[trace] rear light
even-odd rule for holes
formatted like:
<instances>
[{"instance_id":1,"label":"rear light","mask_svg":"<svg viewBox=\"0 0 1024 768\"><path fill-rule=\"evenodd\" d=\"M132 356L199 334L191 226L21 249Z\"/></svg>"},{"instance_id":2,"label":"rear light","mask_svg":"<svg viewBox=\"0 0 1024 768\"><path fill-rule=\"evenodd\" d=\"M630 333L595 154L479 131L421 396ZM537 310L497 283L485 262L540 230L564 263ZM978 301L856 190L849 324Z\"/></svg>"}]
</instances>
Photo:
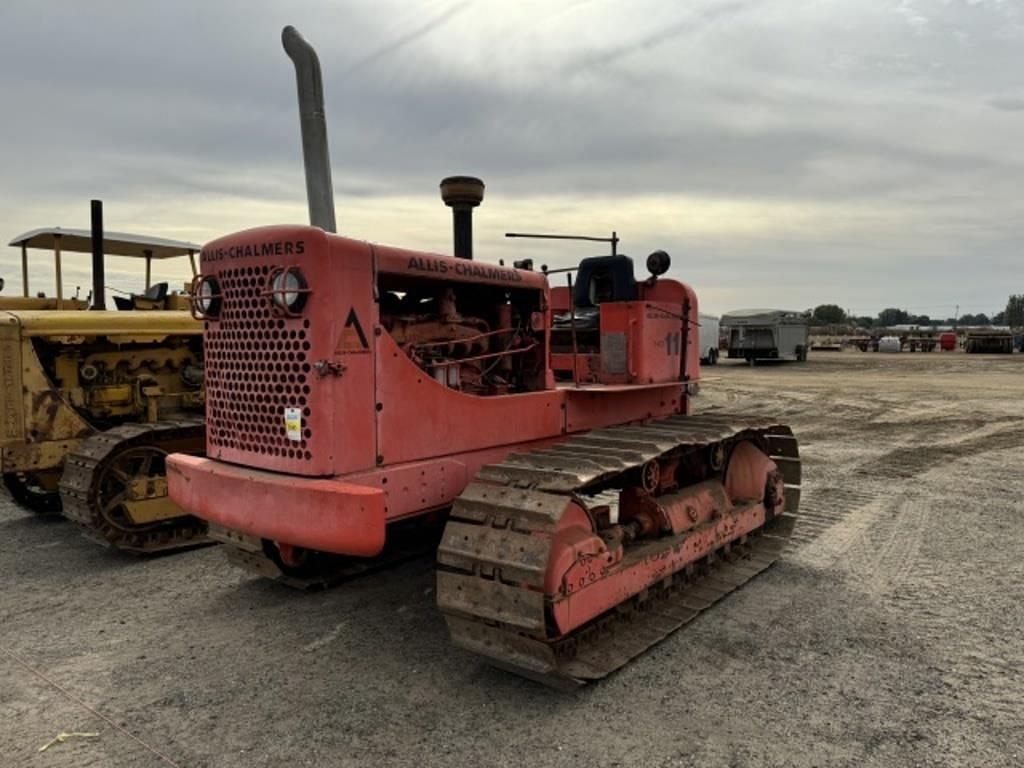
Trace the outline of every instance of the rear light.
<instances>
[{"instance_id":1,"label":"rear light","mask_svg":"<svg viewBox=\"0 0 1024 768\"><path fill-rule=\"evenodd\" d=\"M288 267L277 271L271 274L269 295L275 312L292 317L297 316L302 310L306 302L310 290L305 279L296 267Z\"/></svg>"},{"instance_id":2,"label":"rear light","mask_svg":"<svg viewBox=\"0 0 1024 768\"><path fill-rule=\"evenodd\" d=\"M214 319L219 317L222 300L220 287L216 278L211 276L199 276L193 281L192 294L192 314L200 319Z\"/></svg>"}]
</instances>

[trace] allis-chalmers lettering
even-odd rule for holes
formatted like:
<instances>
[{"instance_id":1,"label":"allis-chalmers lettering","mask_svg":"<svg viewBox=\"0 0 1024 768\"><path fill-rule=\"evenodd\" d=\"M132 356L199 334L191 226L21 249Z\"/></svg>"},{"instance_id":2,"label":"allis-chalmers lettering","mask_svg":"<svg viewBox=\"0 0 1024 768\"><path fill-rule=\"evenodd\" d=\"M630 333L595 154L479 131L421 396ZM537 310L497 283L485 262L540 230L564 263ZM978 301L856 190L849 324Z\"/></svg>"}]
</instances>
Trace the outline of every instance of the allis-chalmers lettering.
<instances>
[{"instance_id":1,"label":"allis-chalmers lettering","mask_svg":"<svg viewBox=\"0 0 1024 768\"><path fill-rule=\"evenodd\" d=\"M229 259L278 256L302 255L305 251L305 244L303 240L296 241L282 241L258 244L237 245L226 248L218 248L214 249L204 248L201 252L201 261L205 262Z\"/></svg>"},{"instance_id":2,"label":"allis-chalmers lettering","mask_svg":"<svg viewBox=\"0 0 1024 768\"><path fill-rule=\"evenodd\" d=\"M453 265L447 261L414 256L410 257L407 269L442 274L451 272L457 276L472 277L509 282L518 282L523 280L523 276L515 270L463 260L459 260Z\"/></svg>"}]
</instances>

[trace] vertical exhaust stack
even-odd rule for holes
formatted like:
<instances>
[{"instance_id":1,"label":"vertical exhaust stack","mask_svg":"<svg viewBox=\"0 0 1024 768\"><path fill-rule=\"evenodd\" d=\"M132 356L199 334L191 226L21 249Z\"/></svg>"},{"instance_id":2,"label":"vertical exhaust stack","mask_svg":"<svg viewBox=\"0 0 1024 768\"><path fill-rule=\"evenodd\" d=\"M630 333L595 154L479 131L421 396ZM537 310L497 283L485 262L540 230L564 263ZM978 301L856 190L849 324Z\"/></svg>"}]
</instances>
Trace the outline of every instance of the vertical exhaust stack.
<instances>
[{"instance_id":1,"label":"vertical exhaust stack","mask_svg":"<svg viewBox=\"0 0 1024 768\"><path fill-rule=\"evenodd\" d=\"M453 230L454 246L453 255L457 258L473 260L472 209L483 201L485 185L479 178L467 176L452 176L442 180L440 184L442 202L453 209Z\"/></svg>"},{"instance_id":2,"label":"vertical exhaust stack","mask_svg":"<svg viewBox=\"0 0 1024 768\"><path fill-rule=\"evenodd\" d=\"M104 266L104 242L103 205L101 200L91 200L91 207L92 271L93 277L93 310L106 310L104 286L105 281Z\"/></svg>"},{"instance_id":3,"label":"vertical exhaust stack","mask_svg":"<svg viewBox=\"0 0 1024 768\"><path fill-rule=\"evenodd\" d=\"M311 224L328 232L337 232L336 223L320 64L315 50L293 26L286 26L282 32L282 45L295 66L309 215Z\"/></svg>"}]
</instances>

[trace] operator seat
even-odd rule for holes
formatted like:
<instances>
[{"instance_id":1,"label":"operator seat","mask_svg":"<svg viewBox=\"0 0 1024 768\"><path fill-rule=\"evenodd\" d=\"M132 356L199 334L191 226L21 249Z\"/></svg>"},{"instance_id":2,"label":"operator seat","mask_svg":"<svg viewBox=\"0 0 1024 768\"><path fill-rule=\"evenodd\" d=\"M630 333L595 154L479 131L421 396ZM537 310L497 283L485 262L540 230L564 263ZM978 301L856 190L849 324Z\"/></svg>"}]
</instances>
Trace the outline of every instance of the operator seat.
<instances>
[{"instance_id":1,"label":"operator seat","mask_svg":"<svg viewBox=\"0 0 1024 768\"><path fill-rule=\"evenodd\" d=\"M160 282L152 285L141 294L133 294L128 298L117 296L113 296L115 305L118 310L145 310L166 309L169 286L167 282Z\"/></svg>"},{"instance_id":2,"label":"operator seat","mask_svg":"<svg viewBox=\"0 0 1024 768\"><path fill-rule=\"evenodd\" d=\"M632 258L622 255L584 258L580 263L574 288L574 302L577 307L594 307L608 301L616 302L636 301L638 293L637 284L635 279Z\"/></svg>"},{"instance_id":3,"label":"operator seat","mask_svg":"<svg viewBox=\"0 0 1024 768\"><path fill-rule=\"evenodd\" d=\"M573 301L575 309L575 323L577 330L596 330L600 324L600 303L635 301L638 295L638 290L635 278L632 259L624 255L610 255L582 259L577 271L577 278L573 291ZM555 316L553 327L557 329L569 329L572 321L569 312Z\"/></svg>"}]
</instances>

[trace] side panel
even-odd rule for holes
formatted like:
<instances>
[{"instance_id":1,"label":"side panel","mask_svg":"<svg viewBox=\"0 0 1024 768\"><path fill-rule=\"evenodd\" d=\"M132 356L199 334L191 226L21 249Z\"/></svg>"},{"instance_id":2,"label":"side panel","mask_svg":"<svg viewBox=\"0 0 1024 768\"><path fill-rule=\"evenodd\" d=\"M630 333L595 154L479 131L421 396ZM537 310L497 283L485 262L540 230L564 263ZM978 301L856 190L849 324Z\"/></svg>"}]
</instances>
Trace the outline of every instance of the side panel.
<instances>
[{"instance_id":1,"label":"side panel","mask_svg":"<svg viewBox=\"0 0 1024 768\"><path fill-rule=\"evenodd\" d=\"M750 351L766 354L778 347L778 326L748 325L737 325L730 328L730 350Z\"/></svg>"},{"instance_id":2,"label":"side panel","mask_svg":"<svg viewBox=\"0 0 1024 768\"><path fill-rule=\"evenodd\" d=\"M793 328L789 326L781 325L776 328L776 339L779 358L790 358L795 357L795 347L797 346L796 335Z\"/></svg>"},{"instance_id":3,"label":"side panel","mask_svg":"<svg viewBox=\"0 0 1024 768\"><path fill-rule=\"evenodd\" d=\"M794 325L780 325L777 331L779 342L779 357L796 357L796 348L802 346L806 347L808 340L808 332L806 326Z\"/></svg>"},{"instance_id":4,"label":"side panel","mask_svg":"<svg viewBox=\"0 0 1024 768\"><path fill-rule=\"evenodd\" d=\"M565 388L566 404L567 432L588 430L618 424L655 418L676 413L686 413L688 406L684 385L678 382L668 384L647 386L630 385L600 388Z\"/></svg>"},{"instance_id":5,"label":"side panel","mask_svg":"<svg viewBox=\"0 0 1024 768\"><path fill-rule=\"evenodd\" d=\"M38 471L61 467L66 454L79 440L93 433L94 429L67 400L64 392L49 379L33 347L32 339L22 337L14 348L18 350L14 363L17 367L19 384L20 390L16 392L19 402L18 407L10 407L4 402L5 432L7 428L6 420L16 412L21 414L21 438L10 440L6 438L2 456L3 472ZM4 377L6 392L7 372L5 364Z\"/></svg>"},{"instance_id":6,"label":"side panel","mask_svg":"<svg viewBox=\"0 0 1024 768\"><path fill-rule=\"evenodd\" d=\"M0 325L0 421L0 442L16 441L21 442L24 438L24 418L22 404L22 365L20 359L20 351L19 326L15 318L6 315Z\"/></svg>"},{"instance_id":7,"label":"side panel","mask_svg":"<svg viewBox=\"0 0 1024 768\"><path fill-rule=\"evenodd\" d=\"M435 254L411 251L384 245L373 245L379 271L383 274L402 275L419 278L428 278L452 280L462 284L469 283L487 284L512 288L530 288L545 292L548 287L547 279L542 273L511 268L477 261L461 259Z\"/></svg>"},{"instance_id":8,"label":"side panel","mask_svg":"<svg viewBox=\"0 0 1024 768\"><path fill-rule=\"evenodd\" d=\"M683 347L686 357L683 372L687 381L697 381L700 376L700 334L698 297L690 285L669 279L659 279L652 284L640 283L640 299L653 302L664 302L672 306L673 311L683 314L684 308L688 310L687 331Z\"/></svg>"},{"instance_id":9,"label":"side panel","mask_svg":"<svg viewBox=\"0 0 1024 768\"><path fill-rule=\"evenodd\" d=\"M387 333L382 331L376 338L377 358L377 441L381 464L387 465L555 437L563 432L563 394L557 390L501 396L481 397L465 394L440 384L414 364Z\"/></svg>"},{"instance_id":10,"label":"side panel","mask_svg":"<svg viewBox=\"0 0 1024 768\"><path fill-rule=\"evenodd\" d=\"M376 336L378 325L378 310L374 298L374 245L331 237L331 271L324 276L325 287L318 302L316 295L311 296L310 311L315 322L331 322L330 348L313 360L326 360L340 366L341 375L314 376L312 386L323 388L332 405L332 415L317 420L320 431L329 431L332 444L333 470L334 474L345 474L375 467L380 451L376 437Z\"/></svg>"},{"instance_id":11,"label":"side panel","mask_svg":"<svg viewBox=\"0 0 1024 768\"><path fill-rule=\"evenodd\" d=\"M705 360L712 349L717 350L719 341L719 323L718 319L707 315L700 315L699 345L700 349L700 357Z\"/></svg>"},{"instance_id":12,"label":"side panel","mask_svg":"<svg viewBox=\"0 0 1024 768\"><path fill-rule=\"evenodd\" d=\"M664 302L623 302L603 304L600 311L601 347L605 362L618 363L618 369L610 372L624 374L623 381L646 384L680 380L684 338L678 306ZM620 340L621 353L616 357L607 353L614 340ZM610 366L602 364L606 372ZM602 376L602 380L614 380Z\"/></svg>"}]
</instances>

